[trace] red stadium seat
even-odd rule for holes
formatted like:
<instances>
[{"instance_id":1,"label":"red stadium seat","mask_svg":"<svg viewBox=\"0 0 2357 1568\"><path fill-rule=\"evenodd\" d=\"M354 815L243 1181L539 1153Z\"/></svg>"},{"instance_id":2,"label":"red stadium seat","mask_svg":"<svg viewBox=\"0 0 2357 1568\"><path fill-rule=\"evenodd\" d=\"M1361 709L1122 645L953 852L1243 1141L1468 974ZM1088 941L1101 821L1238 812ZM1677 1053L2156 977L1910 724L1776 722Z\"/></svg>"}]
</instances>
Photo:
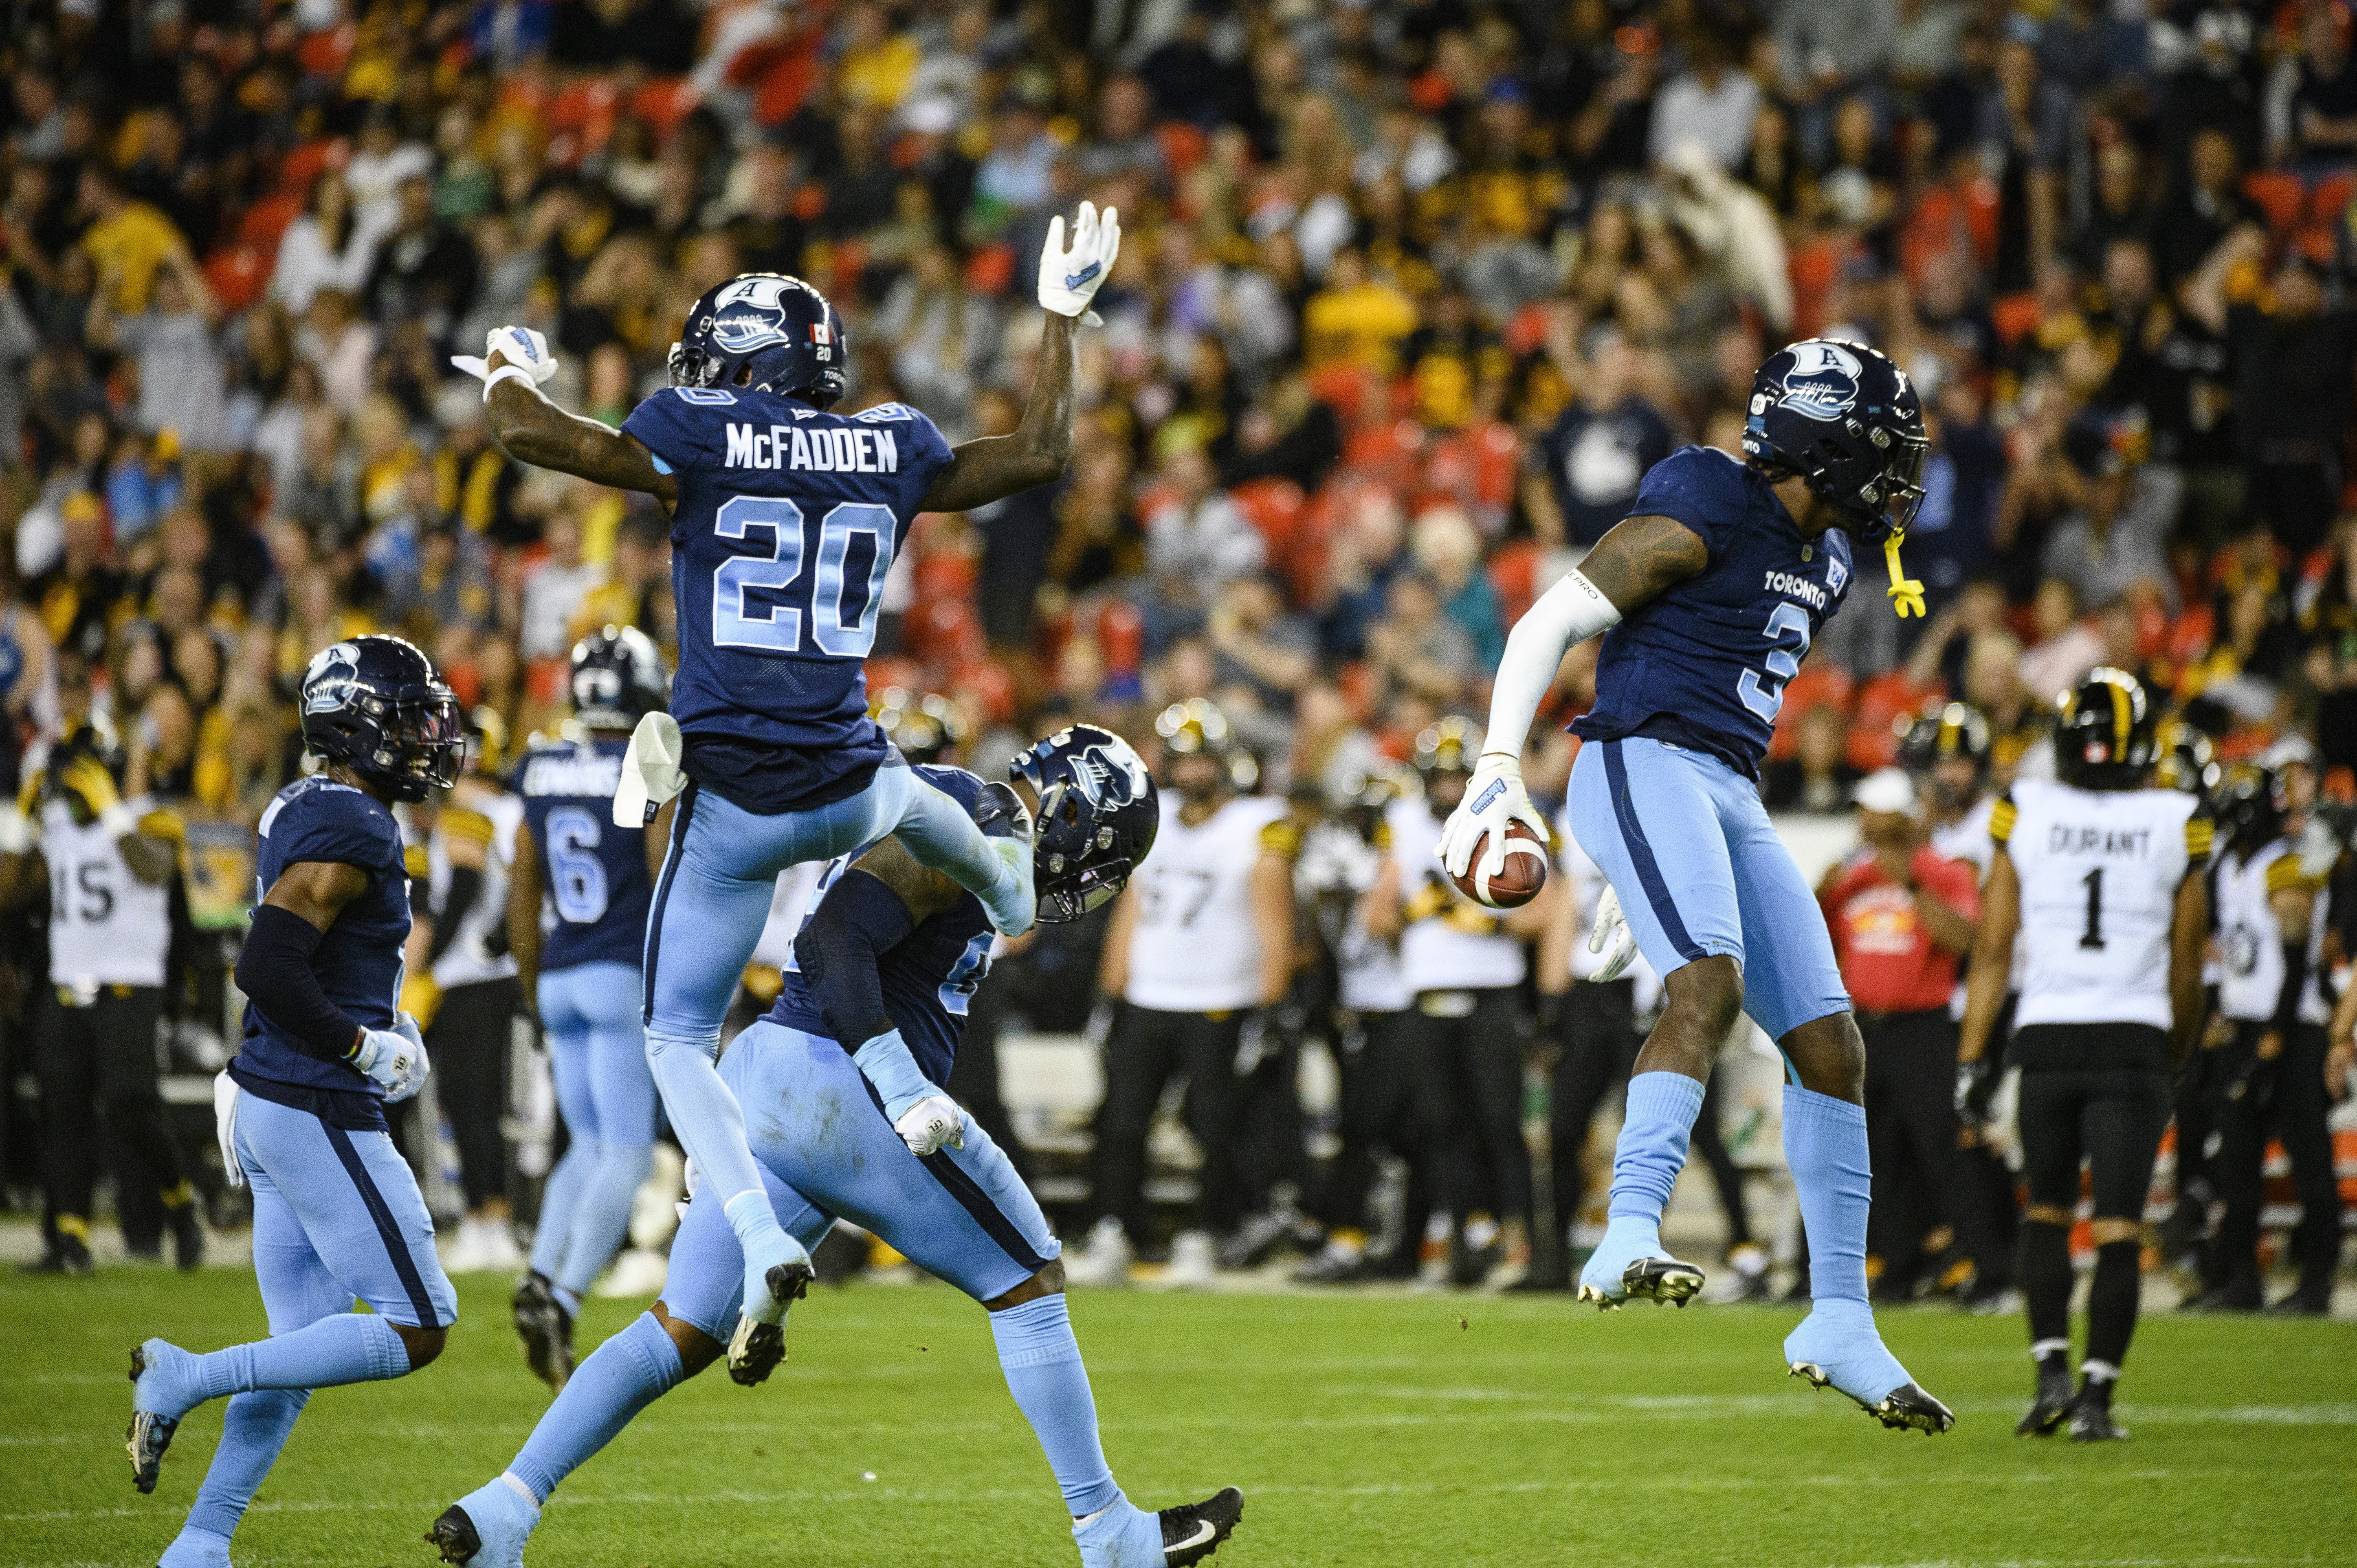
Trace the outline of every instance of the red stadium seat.
<instances>
[{"instance_id":1,"label":"red stadium seat","mask_svg":"<svg viewBox=\"0 0 2357 1568\"><path fill-rule=\"evenodd\" d=\"M241 243L217 249L205 260L204 272L208 285L223 309L233 312L244 310L261 297L274 266L274 253L251 244Z\"/></svg>"},{"instance_id":2,"label":"red stadium seat","mask_svg":"<svg viewBox=\"0 0 2357 1568\"><path fill-rule=\"evenodd\" d=\"M282 189L304 196L319 174L328 169L341 169L350 159L350 143L340 138L302 144L289 150L280 161L277 182Z\"/></svg>"},{"instance_id":3,"label":"red stadium seat","mask_svg":"<svg viewBox=\"0 0 2357 1568\"><path fill-rule=\"evenodd\" d=\"M1308 499L1299 486L1290 479L1272 477L1245 482L1230 492L1232 500L1263 535L1272 559L1284 553L1295 535Z\"/></svg>"},{"instance_id":4,"label":"red stadium seat","mask_svg":"<svg viewBox=\"0 0 2357 1568\"><path fill-rule=\"evenodd\" d=\"M1785 685L1781 710L1770 748L1770 757L1780 759L1792 756L1797 747L1798 722L1803 714L1820 705L1829 704L1846 710L1850 707L1855 682L1846 670L1823 660L1803 670Z\"/></svg>"},{"instance_id":5,"label":"red stadium seat","mask_svg":"<svg viewBox=\"0 0 2357 1568\"><path fill-rule=\"evenodd\" d=\"M1992 323L2001 341L2009 347L2018 342L2038 328L2040 313L2035 294L2025 292L2000 296L1991 306Z\"/></svg>"},{"instance_id":6,"label":"red stadium seat","mask_svg":"<svg viewBox=\"0 0 2357 1568\"><path fill-rule=\"evenodd\" d=\"M648 123L661 138L667 138L700 99L698 93L687 77L657 78L640 88L631 99L630 111L633 116Z\"/></svg>"},{"instance_id":7,"label":"red stadium seat","mask_svg":"<svg viewBox=\"0 0 2357 1568\"><path fill-rule=\"evenodd\" d=\"M237 242L268 252L274 264L276 248L285 230L303 211L304 202L301 195L283 192L256 200L241 217L235 231Z\"/></svg>"},{"instance_id":8,"label":"red stadium seat","mask_svg":"<svg viewBox=\"0 0 2357 1568\"><path fill-rule=\"evenodd\" d=\"M1199 165L1209 153L1208 138L1199 127L1181 122L1167 122L1157 126L1154 133L1172 177L1182 177Z\"/></svg>"},{"instance_id":9,"label":"red stadium seat","mask_svg":"<svg viewBox=\"0 0 2357 1568\"><path fill-rule=\"evenodd\" d=\"M2266 211L2271 231L2281 237L2299 225L2308 205L2308 196L2297 175L2276 170L2257 170L2244 176L2244 193Z\"/></svg>"}]
</instances>

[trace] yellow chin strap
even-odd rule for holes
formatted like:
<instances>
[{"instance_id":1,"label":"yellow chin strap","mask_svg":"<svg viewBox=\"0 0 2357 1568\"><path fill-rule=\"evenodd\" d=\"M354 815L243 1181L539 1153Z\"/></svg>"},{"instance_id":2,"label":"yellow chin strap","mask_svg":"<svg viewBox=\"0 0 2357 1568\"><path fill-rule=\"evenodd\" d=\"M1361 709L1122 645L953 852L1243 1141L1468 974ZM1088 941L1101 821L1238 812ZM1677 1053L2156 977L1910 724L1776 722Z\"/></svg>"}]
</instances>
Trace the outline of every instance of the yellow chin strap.
<instances>
[{"instance_id":1,"label":"yellow chin strap","mask_svg":"<svg viewBox=\"0 0 2357 1568\"><path fill-rule=\"evenodd\" d=\"M1901 620L1910 617L1923 618L1927 612L1921 582L1905 576L1900 553L1905 535L1901 530L1889 534L1884 541L1884 552L1890 582L1888 593L1897 615Z\"/></svg>"}]
</instances>

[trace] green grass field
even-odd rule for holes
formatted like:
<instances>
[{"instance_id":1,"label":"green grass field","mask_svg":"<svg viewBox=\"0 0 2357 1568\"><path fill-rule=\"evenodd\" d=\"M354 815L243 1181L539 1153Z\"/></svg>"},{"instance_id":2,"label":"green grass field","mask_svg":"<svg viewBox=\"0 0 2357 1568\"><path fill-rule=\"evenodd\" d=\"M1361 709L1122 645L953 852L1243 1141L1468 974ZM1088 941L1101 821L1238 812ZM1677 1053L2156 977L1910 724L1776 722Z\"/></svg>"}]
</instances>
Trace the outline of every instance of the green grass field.
<instances>
[{"instance_id":1,"label":"green grass field","mask_svg":"<svg viewBox=\"0 0 2357 1568\"><path fill-rule=\"evenodd\" d=\"M2063 1564L2272 1564L2357 1563L2357 1326L2343 1323L2158 1320L2141 1329L2122 1407L2133 1441L2099 1449L2011 1437L2028 1376L2019 1323L1922 1311L1886 1316L1886 1335L1921 1380L1959 1411L1958 1430L1939 1440L1883 1431L1845 1401L1785 1380L1777 1348L1794 1314L1769 1308L1636 1309L1604 1317L1561 1302L1452 1296L1081 1294L1073 1305L1117 1477L1148 1508L1241 1484L1249 1508L1221 1566L1387 1563ZM663 1400L559 1493L534 1543L532 1562L597 1568L704 1564L1063 1564L1076 1563L1048 1470L1004 1387L980 1310L943 1287L822 1289L792 1315L791 1363L761 1390L741 1391L713 1371ZM122 1451L127 1346L150 1331L202 1349L262 1332L251 1276L222 1269L188 1278L115 1269L93 1281L0 1283L0 1563L147 1565L176 1531L216 1444L219 1404L185 1423L152 1498L135 1493ZM421 1532L444 1505L500 1469L545 1404L516 1354L498 1281L468 1281L462 1322L442 1360L414 1379L319 1393L241 1532L239 1564L425 1565ZM582 1330L585 1348L628 1320L620 1305L594 1302Z\"/></svg>"}]
</instances>

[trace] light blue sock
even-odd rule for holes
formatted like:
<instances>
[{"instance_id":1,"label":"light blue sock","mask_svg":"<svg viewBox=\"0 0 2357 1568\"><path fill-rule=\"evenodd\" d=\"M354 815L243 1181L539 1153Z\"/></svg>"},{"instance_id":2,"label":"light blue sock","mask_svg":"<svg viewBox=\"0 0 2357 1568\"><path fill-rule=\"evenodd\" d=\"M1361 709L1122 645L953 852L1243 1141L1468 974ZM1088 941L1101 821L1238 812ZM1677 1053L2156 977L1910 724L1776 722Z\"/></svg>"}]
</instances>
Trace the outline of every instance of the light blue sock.
<instances>
[{"instance_id":1,"label":"light blue sock","mask_svg":"<svg viewBox=\"0 0 2357 1568\"><path fill-rule=\"evenodd\" d=\"M187 1529L227 1539L233 1534L254 1494L287 1441L310 1394L307 1389L258 1389L237 1394L226 1406L221 1437L187 1523Z\"/></svg>"},{"instance_id":2,"label":"light blue sock","mask_svg":"<svg viewBox=\"0 0 2357 1568\"><path fill-rule=\"evenodd\" d=\"M507 1469L544 1503L565 1477L608 1444L647 1405L674 1387L683 1378L683 1367L674 1341L651 1314L642 1314L623 1331L607 1339L577 1369Z\"/></svg>"},{"instance_id":3,"label":"light blue sock","mask_svg":"<svg viewBox=\"0 0 2357 1568\"><path fill-rule=\"evenodd\" d=\"M651 1144L627 1144L609 1140L598 1143L596 1163L576 1197L562 1273L551 1276L562 1289L576 1297L586 1294L626 1240L634 1198L652 1163Z\"/></svg>"},{"instance_id":4,"label":"light blue sock","mask_svg":"<svg viewBox=\"0 0 2357 1568\"><path fill-rule=\"evenodd\" d=\"M1792 1176L1805 1228L1810 1257L1812 1299L1816 1303L1849 1301L1864 1305L1867 1300L1865 1255L1872 1180L1864 1108L1788 1083L1783 1091L1783 1147Z\"/></svg>"},{"instance_id":5,"label":"light blue sock","mask_svg":"<svg viewBox=\"0 0 2357 1568\"><path fill-rule=\"evenodd\" d=\"M719 1197L747 1258L792 1256L795 1247L777 1223L748 1144L741 1107L714 1065L716 1039L707 1044L647 1035L648 1061L673 1129L707 1187Z\"/></svg>"},{"instance_id":6,"label":"light blue sock","mask_svg":"<svg viewBox=\"0 0 2357 1568\"><path fill-rule=\"evenodd\" d=\"M530 1270L552 1281L559 1280L567 1259L569 1244L583 1191L595 1172L599 1146L595 1139L576 1136L552 1171L544 1186L529 1262Z\"/></svg>"},{"instance_id":7,"label":"light blue sock","mask_svg":"<svg viewBox=\"0 0 2357 1568\"><path fill-rule=\"evenodd\" d=\"M1065 1296L1060 1292L989 1316L1009 1392L1032 1425L1060 1486L1069 1512L1076 1519L1097 1513L1122 1498L1100 1444L1093 1398L1071 1323Z\"/></svg>"},{"instance_id":8,"label":"light blue sock","mask_svg":"<svg viewBox=\"0 0 2357 1568\"><path fill-rule=\"evenodd\" d=\"M393 1325L380 1315L357 1313L328 1316L291 1333L211 1352L199 1358L197 1371L204 1399L216 1398L259 1389L306 1390L402 1377L411 1369L407 1351Z\"/></svg>"},{"instance_id":9,"label":"light blue sock","mask_svg":"<svg viewBox=\"0 0 2357 1568\"><path fill-rule=\"evenodd\" d=\"M582 1309L583 1294L561 1285L552 1287L552 1295L568 1315L577 1319Z\"/></svg>"},{"instance_id":10,"label":"light blue sock","mask_svg":"<svg viewBox=\"0 0 2357 1568\"><path fill-rule=\"evenodd\" d=\"M1628 1084L1626 1119L1617 1142L1608 1218L1614 1222L1631 1219L1658 1230L1659 1222L1686 1158L1692 1128L1703 1101L1705 1085L1694 1079L1669 1070L1636 1074Z\"/></svg>"}]
</instances>

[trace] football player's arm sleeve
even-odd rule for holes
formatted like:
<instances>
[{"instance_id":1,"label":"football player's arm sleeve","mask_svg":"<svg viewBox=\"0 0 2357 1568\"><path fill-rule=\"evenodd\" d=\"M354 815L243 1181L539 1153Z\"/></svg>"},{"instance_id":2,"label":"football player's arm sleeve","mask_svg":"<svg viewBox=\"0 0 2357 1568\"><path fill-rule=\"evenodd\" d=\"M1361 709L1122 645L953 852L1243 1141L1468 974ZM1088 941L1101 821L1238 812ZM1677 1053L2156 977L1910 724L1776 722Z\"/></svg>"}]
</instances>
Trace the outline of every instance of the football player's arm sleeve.
<instances>
[{"instance_id":1,"label":"football player's arm sleeve","mask_svg":"<svg viewBox=\"0 0 2357 1568\"><path fill-rule=\"evenodd\" d=\"M881 958L909 935L916 924L909 908L899 893L873 873L854 866L829 889L794 941L794 959L830 1034L846 1051L856 1052L863 1044L896 1028L885 1006L879 967Z\"/></svg>"},{"instance_id":2,"label":"football player's arm sleeve","mask_svg":"<svg viewBox=\"0 0 2357 1568\"><path fill-rule=\"evenodd\" d=\"M233 972L238 986L263 1014L320 1059L341 1060L349 1057L361 1038L361 1026L327 996L312 961L328 929L340 912L368 885L368 872L350 864L307 861L289 865L257 908Z\"/></svg>"},{"instance_id":3,"label":"football player's arm sleeve","mask_svg":"<svg viewBox=\"0 0 2357 1568\"><path fill-rule=\"evenodd\" d=\"M1484 755L1493 751L1519 757L1542 703L1553 686L1569 648L1619 622L1621 612L1588 577L1577 569L1560 579L1534 603L1511 630L1495 678L1484 744Z\"/></svg>"}]
</instances>

